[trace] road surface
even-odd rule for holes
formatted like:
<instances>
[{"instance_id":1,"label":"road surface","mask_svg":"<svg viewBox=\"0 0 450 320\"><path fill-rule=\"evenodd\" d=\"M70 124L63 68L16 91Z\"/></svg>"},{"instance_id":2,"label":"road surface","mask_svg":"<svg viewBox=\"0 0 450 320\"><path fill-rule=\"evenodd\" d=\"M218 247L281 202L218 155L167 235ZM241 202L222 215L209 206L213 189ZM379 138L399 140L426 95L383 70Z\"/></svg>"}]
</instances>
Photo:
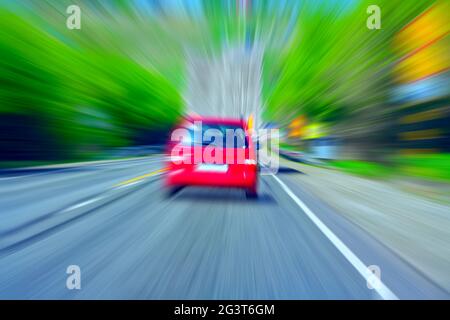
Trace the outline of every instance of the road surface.
<instances>
[{"instance_id":1,"label":"road surface","mask_svg":"<svg viewBox=\"0 0 450 320\"><path fill-rule=\"evenodd\" d=\"M186 187L171 198L167 198L163 183L163 155L144 158L28 172L15 172L0 176L0 299L372 299L449 298L448 294L355 225L338 214L309 193L301 182L303 173L284 166L278 174L260 176L259 198L255 200L246 199L243 190ZM67 269L71 265L80 266L81 289L70 290L66 287ZM368 289L365 267L374 264L381 269L381 279L376 289Z\"/></svg>"}]
</instances>

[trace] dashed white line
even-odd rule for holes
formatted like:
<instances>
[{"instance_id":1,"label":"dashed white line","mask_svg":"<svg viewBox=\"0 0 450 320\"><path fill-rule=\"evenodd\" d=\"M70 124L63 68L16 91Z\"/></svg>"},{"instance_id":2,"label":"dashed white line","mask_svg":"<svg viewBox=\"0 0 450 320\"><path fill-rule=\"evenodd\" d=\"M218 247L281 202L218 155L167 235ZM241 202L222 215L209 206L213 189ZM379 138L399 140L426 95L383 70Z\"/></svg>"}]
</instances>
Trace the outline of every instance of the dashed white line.
<instances>
[{"instance_id":1,"label":"dashed white line","mask_svg":"<svg viewBox=\"0 0 450 320\"><path fill-rule=\"evenodd\" d=\"M49 175L49 172L45 171L47 172L42 172L31 174L26 174L17 176L13 176L9 177L0 178L0 181L5 181L18 179L23 178L30 178L45 175ZM58 173L60 173L68 170L70 169L58 169Z\"/></svg>"},{"instance_id":2,"label":"dashed white line","mask_svg":"<svg viewBox=\"0 0 450 320\"><path fill-rule=\"evenodd\" d=\"M308 217L330 241L350 263L360 274L365 279L367 279L368 273L368 268L346 245L323 223L308 207L305 203L296 196L287 185L272 173L272 176L278 183L281 187L294 201L303 211ZM380 280L374 289L384 300L398 300L399 298Z\"/></svg>"},{"instance_id":3,"label":"dashed white line","mask_svg":"<svg viewBox=\"0 0 450 320\"><path fill-rule=\"evenodd\" d=\"M128 166L125 167L130 167L143 164L151 164L165 161L165 158L152 158L148 160L144 159L119 160L113 160L109 162L96 164L94 163L74 165L73 167L64 168L64 167L59 168L54 166L51 166L39 168L34 168L34 170L56 170L52 172L48 171L28 174L22 174L15 176L1 177L0 182L3 181L13 180L17 179L30 178L43 175L59 174L68 171L79 168L93 168L111 166L121 164L120 161Z\"/></svg>"},{"instance_id":4,"label":"dashed white line","mask_svg":"<svg viewBox=\"0 0 450 320\"><path fill-rule=\"evenodd\" d=\"M61 211L62 213L74 210L90 204L96 202L106 197L104 196L98 196L93 198L77 204L71 206ZM122 185L118 185L113 187L112 190L116 190L129 187L135 185L136 185L141 183L145 181L143 179L141 180L135 181L127 183ZM160 175L164 172L158 172L154 174L152 172L152 177L155 177Z\"/></svg>"},{"instance_id":5,"label":"dashed white line","mask_svg":"<svg viewBox=\"0 0 450 320\"><path fill-rule=\"evenodd\" d=\"M94 197L94 198L87 200L78 204L76 204L65 209L61 212L66 212L74 210L79 208L90 204L103 199L105 197Z\"/></svg>"}]
</instances>

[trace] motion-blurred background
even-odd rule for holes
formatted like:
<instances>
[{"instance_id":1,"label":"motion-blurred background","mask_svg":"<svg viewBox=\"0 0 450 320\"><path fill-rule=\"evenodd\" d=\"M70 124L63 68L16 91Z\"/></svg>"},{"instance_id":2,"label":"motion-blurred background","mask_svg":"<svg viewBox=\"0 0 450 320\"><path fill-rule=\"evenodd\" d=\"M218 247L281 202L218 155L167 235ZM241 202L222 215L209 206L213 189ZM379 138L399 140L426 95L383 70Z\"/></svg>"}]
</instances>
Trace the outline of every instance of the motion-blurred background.
<instances>
[{"instance_id":1,"label":"motion-blurred background","mask_svg":"<svg viewBox=\"0 0 450 320\"><path fill-rule=\"evenodd\" d=\"M366 25L368 1L272 1L268 0L204 1L146 0L76 1L82 12L82 30L69 30L66 26L67 8L74 1L2 1L0 24L0 120L1 166L14 167L39 163L94 159L140 154L139 147L164 143L168 131L183 113L189 112L253 116L257 126L278 127L282 132L281 151L304 152L312 157L333 160L330 165L364 174L382 174L392 171L438 179L449 179L449 41L448 1L377 1L381 10L381 30L369 30Z\"/></svg>"}]
</instances>

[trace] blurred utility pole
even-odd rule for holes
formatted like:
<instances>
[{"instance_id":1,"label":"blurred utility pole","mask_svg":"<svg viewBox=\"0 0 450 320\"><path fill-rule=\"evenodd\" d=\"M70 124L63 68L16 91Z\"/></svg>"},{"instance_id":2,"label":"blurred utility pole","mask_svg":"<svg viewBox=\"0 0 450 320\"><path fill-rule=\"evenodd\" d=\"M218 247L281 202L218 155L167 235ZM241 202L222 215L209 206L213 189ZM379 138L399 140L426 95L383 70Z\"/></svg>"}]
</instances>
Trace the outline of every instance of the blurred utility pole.
<instances>
[{"instance_id":1,"label":"blurred utility pole","mask_svg":"<svg viewBox=\"0 0 450 320\"><path fill-rule=\"evenodd\" d=\"M255 24L252 20L252 0L236 0L235 5L236 18L234 22L238 29L238 37L234 38L224 29L221 34L220 53L198 53L194 50L186 50L187 62L187 83L184 95L188 111L196 114L223 117L243 118L247 120L251 115L253 124L256 129L261 125L262 85L262 67L263 55L265 48L262 39L255 39ZM212 17L220 16L217 11L226 9L219 7L213 7L213 3L207 3L207 12Z\"/></svg>"},{"instance_id":2,"label":"blurred utility pole","mask_svg":"<svg viewBox=\"0 0 450 320\"><path fill-rule=\"evenodd\" d=\"M185 93L185 100L187 104L188 112L192 112L202 115L225 117L233 117L237 118L242 117L246 119L253 114L254 127L257 129L261 122L260 112L261 100L261 81L263 49L253 45L249 50L243 44L235 47L225 48L221 54L211 57L188 55L187 76L187 85Z\"/></svg>"}]
</instances>

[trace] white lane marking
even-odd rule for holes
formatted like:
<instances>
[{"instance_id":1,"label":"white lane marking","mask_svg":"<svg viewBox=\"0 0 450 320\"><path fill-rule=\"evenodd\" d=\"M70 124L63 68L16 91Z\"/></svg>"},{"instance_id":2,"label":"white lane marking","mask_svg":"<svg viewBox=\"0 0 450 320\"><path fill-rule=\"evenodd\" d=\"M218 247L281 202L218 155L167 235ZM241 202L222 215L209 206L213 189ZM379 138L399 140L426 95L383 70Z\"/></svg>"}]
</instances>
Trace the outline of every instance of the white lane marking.
<instances>
[{"instance_id":1,"label":"white lane marking","mask_svg":"<svg viewBox=\"0 0 450 320\"><path fill-rule=\"evenodd\" d=\"M78 204L76 204L65 209L61 212L66 212L74 210L79 208L90 204L103 199L105 197L102 197L98 196L100 197L95 197L91 199L85 201Z\"/></svg>"},{"instance_id":2,"label":"white lane marking","mask_svg":"<svg viewBox=\"0 0 450 320\"><path fill-rule=\"evenodd\" d=\"M17 176L13 176L9 177L0 178L0 181L5 181L17 179L22 178L30 178L38 176L47 175L50 173L46 171L47 172L43 172L31 174L26 174ZM68 170L70 169L58 169L58 173L60 173Z\"/></svg>"},{"instance_id":3,"label":"white lane marking","mask_svg":"<svg viewBox=\"0 0 450 320\"><path fill-rule=\"evenodd\" d=\"M99 167L110 166L115 165L126 164L130 167L135 166L140 164L142 165L147 164L151 164L161 162L165 160L162 158L152 158L148 160L143 159L137 160L125 160L121 162L111 162L98 164L86 165L83 166L87 167L91 166L94 167Z\"/></svg>"},{"instance_id":4,"label":"white lane marking","mask_svg":"<svg viewBox=\"0 0 450 320\"><path fill-rule=\"evenodd\" d=\"M90 204L96 202L105 198L107 196L98 196L93 198L85 201L71 206L62 210L61 213L63 213L71 211ZM129 187L134 185L139 184L145 181L146 180L142 179L134 182L119 186L113 187L112 190L117 190L122 188ZM150 177L155 177L163 174L165 172L161 172L153 175Z\"/></svg>"},{"instance_id":5,"label":"white lane marking","mask_svg":"<svg viewBox=\"0 0 450 320\"><path fill-rule=\"evenodd\" d=\"M105 196L99 196L71 206L61 211L63 213L71 211L90 204L96 202L105 198ZM145 180L140 180L131 183L115 187L111 188L114 190L118 190L119 189L128 187L142 183ZM160 175L163 173L159 173L154 175L151 177L155 177Z\"/></svg>"},{"instance_id":6,"label":"white lane marking","mask_svg":"<svg viewBox=\"0 0 450 320\"><path fill-rule=\"evenodd\" d=\"M34 170L55 170L53 171L48 171L29 174L23 174L15 176L5 177L0 178L0 181L5 181L18 179L23 178L30 178L38 176L45 175L57 174L72 170L79 168L87 168L91 167L93 168L110 166L114 165L127 164L127 168L130 167L136 166L140 164L142 165L147 164L152 164L164 161L164 158L152 158L148 160L143 159L139 159L121 160L98 164L93 163L91 164L87 164L75 165L72 167L65 168L63 167L61 168L53 167L33 169ZM28 171L25 168L24 171Z\"/></svg>"},{"instance_id":7,"label":"white lane marking","mask_svg":"<svg viewBox=\"0 0 450 320\"><path fill-rule=\"evenodd\" d=\"M279 178L272 174L273 178L277 181L282 188L295 202L305 213L319 229L341 253L352 265L360 274L364 279L367 279L368 273L368 267L345 245L323 222L307 207L305 203L298 198ZM384 300L398 300L399 298L380 280L378 284L374 289Z\"/></svg>"}]
</instances>

